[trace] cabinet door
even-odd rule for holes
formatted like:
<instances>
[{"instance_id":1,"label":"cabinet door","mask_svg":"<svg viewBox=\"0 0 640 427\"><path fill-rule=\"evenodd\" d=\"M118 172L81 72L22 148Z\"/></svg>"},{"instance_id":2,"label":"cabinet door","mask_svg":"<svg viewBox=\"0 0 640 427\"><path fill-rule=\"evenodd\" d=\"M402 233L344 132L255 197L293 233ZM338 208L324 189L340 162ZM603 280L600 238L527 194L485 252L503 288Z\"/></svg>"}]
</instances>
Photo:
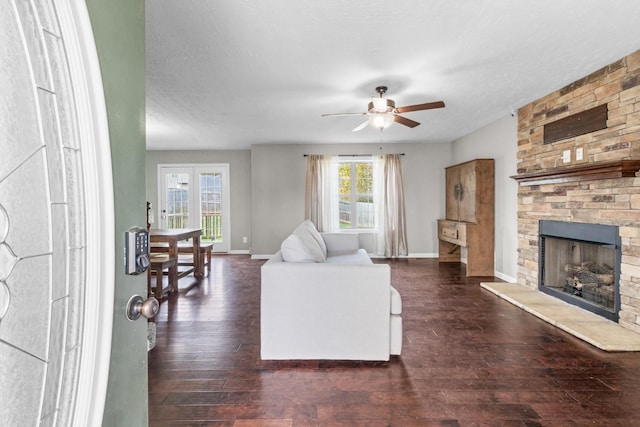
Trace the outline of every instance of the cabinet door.
<instances>
[{"instance_id":1,"label":"cabinet door","mask_svg":"<svg viewBox=\"0 0 640 427\"><path fill-rule=\"evenodd\" d=\"M459 183L460 177L460 172L458 167L450 167L446 169L446 219L455 221L459 220L458 202L456 193L456 189Z\"/></svg>"},{"instance_id":2,"label":"cabinet door","mask_svg":"<svg viewBox=\"0 0 640 427\"><path fill-rule=\"evenodd\" d=\"M476 167L477 163L474 161L460 165L458 169L459 169L460 176L459 180L462 190L458 193L459 211L459 220L466 222L476 222Z\"/></svg>"}]
</instances>

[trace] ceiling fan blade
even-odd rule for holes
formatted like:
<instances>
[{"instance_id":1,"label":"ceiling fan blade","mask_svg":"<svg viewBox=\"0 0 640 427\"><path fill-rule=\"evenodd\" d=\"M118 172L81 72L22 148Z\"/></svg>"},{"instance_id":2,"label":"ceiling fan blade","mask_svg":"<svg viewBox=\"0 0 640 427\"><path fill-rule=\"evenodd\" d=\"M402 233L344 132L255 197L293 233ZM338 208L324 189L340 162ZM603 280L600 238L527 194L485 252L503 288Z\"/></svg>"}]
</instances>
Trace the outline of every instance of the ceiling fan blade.
<instances>
[{"instance_id":1,"label":"ceiling fan blade","mask_svg":"<svg viewBox=\"0 0 640 427\"><path fill-rule=\"evenodd\" d=\"M354 132L359 131L366 127L368 125L369 121L367 120L365 121L352 130Z\"/></svg>"},{"instance_id":2,"label":"ceiling fan blade","mask_svg":"<svg viewBox=\"0 0 640 427\"><path fill-rule=\"evenodd\" d=\"M394 121L403 125L413 128L419 125L420 123L404 117L396 114L394 114Z\"/></svg>"},{"instance_id":3,"label":"ceiling fan blade","mask_svg":"<svg viewBox=\"0 0 640 427\"><path fill-rule=\"evenodd\" d=\"M358 113L343 113L321 114L321 117L334 116L341 116L360 115L365 115L369 113L364 112L360 112Z\"/></svg>"},{"instance_id":4,"label":"ceiling fan blade","mask_svg":"<svg viewBox=\"0 0 640 427\"><path fill-rule=\"evenodd\" d=\"M400 107L395 110L399 113L402 113L416 111L432 109L441 108L445 107L444 101L438 101L434 102L426 103Z\"/></svg>"}]
</instances>

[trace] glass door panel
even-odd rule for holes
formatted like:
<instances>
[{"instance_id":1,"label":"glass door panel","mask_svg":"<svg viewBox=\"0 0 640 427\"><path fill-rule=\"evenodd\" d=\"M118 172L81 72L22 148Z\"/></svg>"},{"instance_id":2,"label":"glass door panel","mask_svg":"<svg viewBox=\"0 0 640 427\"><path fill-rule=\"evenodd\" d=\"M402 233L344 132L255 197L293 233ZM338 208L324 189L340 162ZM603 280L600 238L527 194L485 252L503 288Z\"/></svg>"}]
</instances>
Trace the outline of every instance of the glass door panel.
<instances>
[{"instance_id":1,"label":"glass door panel","mask_svg":"<svg viewBox=\"0 0 640 427\"><path fill-rule=\"evenodd\" d=\"M208 165L202 165L194 168L198 181L199 187L198 191L199 197L199 201L198 205L200 222L198 226L203 229L202 241L214 243L213 252L229 252L230 247L229 182L229 164L210 164Z\"/></svg>"},{"instance_id":2,"label":"glass door panel","mask_svg":"<svg viewBox=\"0 0 640 427\"><path fill-rule=\"evenodd\" d=\"M165 168L162 174L163 178L164 190L161 194L165 197L161 201L161 228L173 229L178 228L188 228L196 226L190 223L191 215L190 191L191 173L189 170L182 170L174 168Z\"/></svg>"},{"instance_id":3,"label":"glass door panel","mask_svg":"<svg viewBox=\"0 0 640 427\"><path fill-rule=\"evenodd\" d=\"M223 242L222 219L222 175L219 173L200 173L200 190L201 212L201 226L203 230L202 241L213 242Z\"/></svg>"}]
</instances>

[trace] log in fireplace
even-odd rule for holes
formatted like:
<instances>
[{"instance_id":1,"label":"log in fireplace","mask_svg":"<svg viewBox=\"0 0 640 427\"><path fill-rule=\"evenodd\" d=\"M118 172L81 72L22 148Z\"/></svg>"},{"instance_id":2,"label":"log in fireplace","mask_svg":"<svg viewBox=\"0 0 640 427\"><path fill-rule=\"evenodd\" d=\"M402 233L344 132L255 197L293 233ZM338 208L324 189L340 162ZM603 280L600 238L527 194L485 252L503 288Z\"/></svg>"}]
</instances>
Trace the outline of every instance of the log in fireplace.
<instances>
[{"instance_id":1,"label":"log in fireplace","mask_svg":"<svg viewBox=\"0 0 640 427\"><path fill-rule=\"evenodd\" d=\"M539 290L545 293L617 322L620 305L619 280L621 257L621 241L617 226L541 220L539 224Z\"/></svg>"}]
</instances>

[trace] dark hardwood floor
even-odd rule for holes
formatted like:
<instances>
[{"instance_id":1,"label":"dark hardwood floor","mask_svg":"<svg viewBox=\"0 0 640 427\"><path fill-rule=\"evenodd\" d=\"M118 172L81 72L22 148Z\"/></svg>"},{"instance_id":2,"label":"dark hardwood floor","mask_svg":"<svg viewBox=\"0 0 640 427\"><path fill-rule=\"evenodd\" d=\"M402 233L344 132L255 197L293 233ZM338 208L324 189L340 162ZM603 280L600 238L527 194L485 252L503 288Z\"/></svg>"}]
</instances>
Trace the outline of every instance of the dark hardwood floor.
<instances>
[{"instance_id":1,"label":"dark hardwood floor","mask_svg":"<svg viewBox=\"0 0 640 427\"><path fill-rule=\"evenodd\" d=\"M461 264L440 264L434 259L387 261L392 267L392 282L403 297L404 353L387 363L308 361L261 361L259 355L260 262L245 256L214 256L211 274L199 283L191 277L180 279L180 293L162 304L157 320L157 347L149 353L149 414L151 426L231 426L236 427L335 426L640 426L640 353L605 353L567 334L480 288L479 283L493 278L466 278Z\"/></svg>"}]
</instances>

